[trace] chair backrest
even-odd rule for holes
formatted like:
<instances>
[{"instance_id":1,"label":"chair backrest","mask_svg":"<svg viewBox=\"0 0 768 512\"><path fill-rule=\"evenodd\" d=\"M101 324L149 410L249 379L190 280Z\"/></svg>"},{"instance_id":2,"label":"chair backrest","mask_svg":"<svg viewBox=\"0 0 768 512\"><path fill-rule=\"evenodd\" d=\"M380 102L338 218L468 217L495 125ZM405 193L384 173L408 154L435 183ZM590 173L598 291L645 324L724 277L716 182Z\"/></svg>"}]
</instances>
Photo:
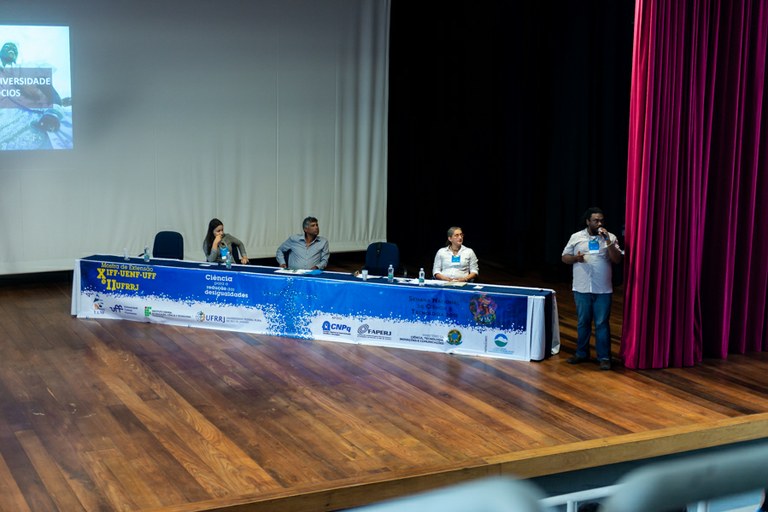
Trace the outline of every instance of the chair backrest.
<instances>
[{"instance_id":1,"label":"chair backrest","mask_svg":"<svg viewBox=\"0 0 768 512\"><path fill-rule=\"evenodd\" d=\"M155 236L153 245L152 256L156 258L162 258L184 260L184 244L182 235L178 232L174 231L160 231Z\"/></svg>"},{"instance_id":2,"label":"chair backrest","mask_svg":"<svg viewBox=\"0 0 768 512\"><path fill-rule=\"evenodd\" d=\"M682 458L677 460L648 464L625 475L617 484L618 490L605 501L600 509L606 512L642 512L664 510L685 510L687 504L731 496L765 488L766 484L766 474L765 467L768 460L768 443L759 443L755 445L736 448Z\"/></svg>"},{"instance_id":3,"label":"chair backrest","mask_svg":"<svg viewBox=\"0 0 768 512\"><path fill-rule=\"evenodd\" d=\"M366 252L365 268L371 275L386 275L388 267L391 264L397 272L400 262L399 248L395 243L381 242L374 242L369 245Z\"/></svg>"},{"instance_id":4,"label":"chair backrest","mask_svg":"<svg viewBox=\"0 0 768 512\"><path fill-rule=\"evenodd\" d=\"M543 492L533 484L527 481L518 481L508 477L494 477L457 484L453 486L367 506L351 510L350 512L545 512L544 508L540 506L540 501L544 496Z\"/></svg>"}]
</instances>

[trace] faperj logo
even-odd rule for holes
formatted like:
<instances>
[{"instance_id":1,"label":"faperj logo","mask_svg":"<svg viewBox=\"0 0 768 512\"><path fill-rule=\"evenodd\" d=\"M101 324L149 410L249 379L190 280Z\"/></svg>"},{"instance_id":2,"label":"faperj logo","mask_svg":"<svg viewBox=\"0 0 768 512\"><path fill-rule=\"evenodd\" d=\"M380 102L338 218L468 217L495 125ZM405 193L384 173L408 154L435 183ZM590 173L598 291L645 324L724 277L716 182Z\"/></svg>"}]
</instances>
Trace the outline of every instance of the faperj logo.
<instances>
[{"instance_id":1,"label":"faperj logo","mask_svg":"<svg viewBox=\"0 0 768 512\"><path fill-rule=\"evenodd\" d=\"M502 348L506 347L509 342L508 338L504 333L500 333L495 336L494 341L494 342L498 347Z\"/></svg>"},{"instance_id":2,"label":"faperj logo","mask_svg":"<svg viewBox=\"0 0 768 512\"><path fill-rule=\"evenodd\" d=\"M362 324L358 329L358 335L365 336L365 335L378 336L391 336L392 332L387 330L373 329L372 330L368 324Z\"/></svg>"}]
</instances>

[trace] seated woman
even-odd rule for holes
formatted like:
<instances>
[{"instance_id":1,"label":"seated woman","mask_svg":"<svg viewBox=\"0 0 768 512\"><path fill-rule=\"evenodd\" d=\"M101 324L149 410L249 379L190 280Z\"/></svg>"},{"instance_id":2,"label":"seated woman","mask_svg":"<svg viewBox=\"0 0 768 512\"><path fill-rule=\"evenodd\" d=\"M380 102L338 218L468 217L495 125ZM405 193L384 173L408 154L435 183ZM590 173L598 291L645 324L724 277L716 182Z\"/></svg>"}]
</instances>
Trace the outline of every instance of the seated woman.
<instances>
[{"instance_id":1,"label":"seated woman","mask_svg":"<svg viewBox=\"0 0 768 512\"><path fill-rule=\"evenodd\" d=\"M463 245L464 235L461 227L452 227L447 230L448 239L447 246L437 251L434 261L433 270L433 276L437 279L446 281L461 282L466 282L474 280L479 273L478 260L473 250Z\"/></svg>"},{"instance_id":2,"label":"seated woman","mask_svg":"<svg viewBox=\"0 0 768 512\"><path fill-rule=\"evenodd\" d=\"M245 264L249 262L244 245L240 240L229 234L224 233L224 227L222 222L218 219L214 218L209 223L207 234L204 240L203 249L207 262L219 262L225 260L221 253L221 249L225 247L231 253L233 246L236 246L238 250L240 263Z\"/></svg>"}]
</instances>

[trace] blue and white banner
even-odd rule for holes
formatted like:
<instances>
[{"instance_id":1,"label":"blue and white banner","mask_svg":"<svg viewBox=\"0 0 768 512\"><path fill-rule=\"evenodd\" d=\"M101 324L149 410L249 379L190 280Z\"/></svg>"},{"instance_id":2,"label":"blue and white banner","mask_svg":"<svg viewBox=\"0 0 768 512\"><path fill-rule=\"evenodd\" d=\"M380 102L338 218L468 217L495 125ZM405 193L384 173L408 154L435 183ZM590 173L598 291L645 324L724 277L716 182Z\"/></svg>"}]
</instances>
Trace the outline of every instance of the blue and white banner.
<instances>
[{"instance_id":1,"label":"blue and white banner","mask_svg":"<svg viewBox=\"0 0 768 512\"><path fill-rule=\"evenodd\" d=\"M144 263L140 260L122 261L115 257L102 260L95 257L78 261L73 289L73 313L82 318L112 318L241 331L267 335L354 343L442 352L473 354L528 360L531 355L531 323L536 321L537 310L543 302L538 297L431 286L418 286L354 280L345 275L327 273L317 276L276 274L273 269L233 272L214 265L188 263L179 265Z\"/></svg>"}]
</instances>

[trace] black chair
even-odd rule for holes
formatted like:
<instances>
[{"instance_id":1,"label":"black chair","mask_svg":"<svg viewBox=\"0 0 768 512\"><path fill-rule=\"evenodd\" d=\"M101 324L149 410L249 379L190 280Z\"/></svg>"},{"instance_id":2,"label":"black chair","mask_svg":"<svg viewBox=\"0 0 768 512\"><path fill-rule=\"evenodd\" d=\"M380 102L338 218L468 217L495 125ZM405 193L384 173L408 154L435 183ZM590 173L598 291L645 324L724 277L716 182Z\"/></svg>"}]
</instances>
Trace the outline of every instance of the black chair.
<instances>
[{"instance_id":1,"label":"black chair","mask_svg":"<svg viewBox=\"0 0 768 512\"><path fill-rule=\"evenodd\" d=\"M286 268L290 268L289 264L289 257L291 252L290 248L289 250L283 251L283 255L286 266Z\"/></svg>"},{"instance_id":2,"label":"black chair","mask_svg":"<svg viewBox=\"0 0 768 512\"><path fill-rule=\"evenodd\" d=\"M184 260L184 243L182 235L178 232L174 231L160 231L155 236L153 245L152 256L156 258L176 259L180 260Z\"/></svg>"},{"instance_id":3,"label":"black chair","mask_svg":"<svg viewBox=\"0 0 768 512\"><path fill-rule=\"evenodd\" d=\"M399 249L397 245L393 243L383 242L374 242L369 245L366 252L366 256L364 268L371 274L382 276L387 275L389 265L392 265L397 273L400 265L400 260Z\"/></svg>"}]
</instances>

